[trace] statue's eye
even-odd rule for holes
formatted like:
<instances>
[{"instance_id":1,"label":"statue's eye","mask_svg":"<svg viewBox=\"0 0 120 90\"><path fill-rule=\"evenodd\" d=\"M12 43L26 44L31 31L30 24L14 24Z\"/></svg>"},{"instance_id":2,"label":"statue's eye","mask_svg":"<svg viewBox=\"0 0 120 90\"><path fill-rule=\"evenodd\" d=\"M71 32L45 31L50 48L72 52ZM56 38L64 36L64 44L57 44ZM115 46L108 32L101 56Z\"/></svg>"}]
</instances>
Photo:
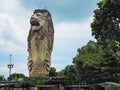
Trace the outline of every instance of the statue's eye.
<instances>
[{"instance_id":1,"label":"statue's eye","mask_svg":"<svg viewBox=\"0 0 120 90\"><path fill-rule=\"evenodd\" d=\"M37 13L36 16L43 16L39 13Z\"/></svg>"}]
</instances>

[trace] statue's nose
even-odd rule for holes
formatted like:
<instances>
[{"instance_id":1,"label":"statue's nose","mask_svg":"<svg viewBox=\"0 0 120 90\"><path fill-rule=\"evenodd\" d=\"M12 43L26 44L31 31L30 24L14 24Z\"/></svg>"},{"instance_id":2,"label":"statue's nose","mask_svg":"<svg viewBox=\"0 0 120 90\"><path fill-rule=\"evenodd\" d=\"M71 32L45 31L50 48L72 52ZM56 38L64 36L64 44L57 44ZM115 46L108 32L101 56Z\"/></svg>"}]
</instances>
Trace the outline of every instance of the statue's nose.
<instances>
[{"instance_id":1,"label":"statue's nose","mask_svg":"<svg viewBox=\"0 0 120 90\"><path fill-rule=\"evenodd\" d=\"M31 16L31 19L34 19L38 17L36 16L35 14Z\"/></svg>"},{"instance_id":2,"label":"statue's nose","mask_svg":"<svg viewBox=\"0 0 120 90\"><path fill-rule=\"evenodd\" d=\"M30 20L30 22L37 20L37 18L33 16L32 16Z\"/></svg>"}]
</instances>

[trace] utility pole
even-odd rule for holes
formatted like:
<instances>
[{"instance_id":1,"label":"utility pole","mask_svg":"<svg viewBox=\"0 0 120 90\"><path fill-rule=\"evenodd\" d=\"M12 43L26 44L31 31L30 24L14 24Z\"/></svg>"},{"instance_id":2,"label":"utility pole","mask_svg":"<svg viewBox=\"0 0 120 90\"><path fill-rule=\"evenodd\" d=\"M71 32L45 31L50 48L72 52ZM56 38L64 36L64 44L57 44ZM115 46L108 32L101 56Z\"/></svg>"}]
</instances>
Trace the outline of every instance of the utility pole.
<instances>
[{"instance_id":1,"label":"utility pole","mask_svg":"<svg viewBox=\"0 0 120 90\"><path fill-rule=\"evenodd\" d=\"M9 69L9 77L11 74L11 69L13 68L14 64L11 64L12 53L11 55L10 53L10 61L8 65L7 66Z\"/></svg>"}]
</instances>

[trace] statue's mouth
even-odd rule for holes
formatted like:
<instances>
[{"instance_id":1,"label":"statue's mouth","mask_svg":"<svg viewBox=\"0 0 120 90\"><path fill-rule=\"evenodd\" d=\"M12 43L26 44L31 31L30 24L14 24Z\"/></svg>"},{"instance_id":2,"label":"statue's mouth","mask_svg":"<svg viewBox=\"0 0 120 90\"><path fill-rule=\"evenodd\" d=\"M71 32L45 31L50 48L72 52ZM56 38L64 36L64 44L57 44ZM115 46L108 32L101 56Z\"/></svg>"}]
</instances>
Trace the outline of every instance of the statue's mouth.
<instances>
[{"instance_id":1,"label":"statue's mouth","mask_svg":"<svg viewBox=\"0 0 120 90\"><path fill-rule=\"evenodd\" d=\"M40 25L38 21L39 20L33 20L30 22L32 26L39 26Z\"/></svg>"}]
</instances>

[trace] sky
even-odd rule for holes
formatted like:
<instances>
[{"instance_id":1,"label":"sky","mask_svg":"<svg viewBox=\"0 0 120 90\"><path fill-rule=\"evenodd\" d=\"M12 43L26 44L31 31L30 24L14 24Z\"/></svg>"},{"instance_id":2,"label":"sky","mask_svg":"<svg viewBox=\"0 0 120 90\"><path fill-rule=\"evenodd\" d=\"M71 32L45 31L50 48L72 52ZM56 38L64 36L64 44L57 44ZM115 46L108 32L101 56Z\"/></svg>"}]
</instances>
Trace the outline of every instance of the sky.
<instances>
[{"instance_id":1,"label":"sky","mask_svg":"<svg viewBox=\"0 0 120 90\"><path fill-rule=\"evenodd\" d=\"M22 73L28 76L27 61L28 54L27 49L27 38L29 33L30 27L30 18L33 13L35 9L46 9L51 13L54 26L55 33L54 34L54 44L51 59L51 67L55 67L58 72L66 67L64 66L71 65L73 60L77 53L77 49L82 47L87 44L88 40L95 40L93 36L92 38L90 24L93 20L94 10L97 9L97 3L101 0L1 0L0 7L0 75L4 75L6 77L10 76L9 75L9 70L7 66L9 64L10 60L10 54L12 54L11 61L11 63L15 65L14 66L11 73Z\"/></svg>"}]
</instances>

